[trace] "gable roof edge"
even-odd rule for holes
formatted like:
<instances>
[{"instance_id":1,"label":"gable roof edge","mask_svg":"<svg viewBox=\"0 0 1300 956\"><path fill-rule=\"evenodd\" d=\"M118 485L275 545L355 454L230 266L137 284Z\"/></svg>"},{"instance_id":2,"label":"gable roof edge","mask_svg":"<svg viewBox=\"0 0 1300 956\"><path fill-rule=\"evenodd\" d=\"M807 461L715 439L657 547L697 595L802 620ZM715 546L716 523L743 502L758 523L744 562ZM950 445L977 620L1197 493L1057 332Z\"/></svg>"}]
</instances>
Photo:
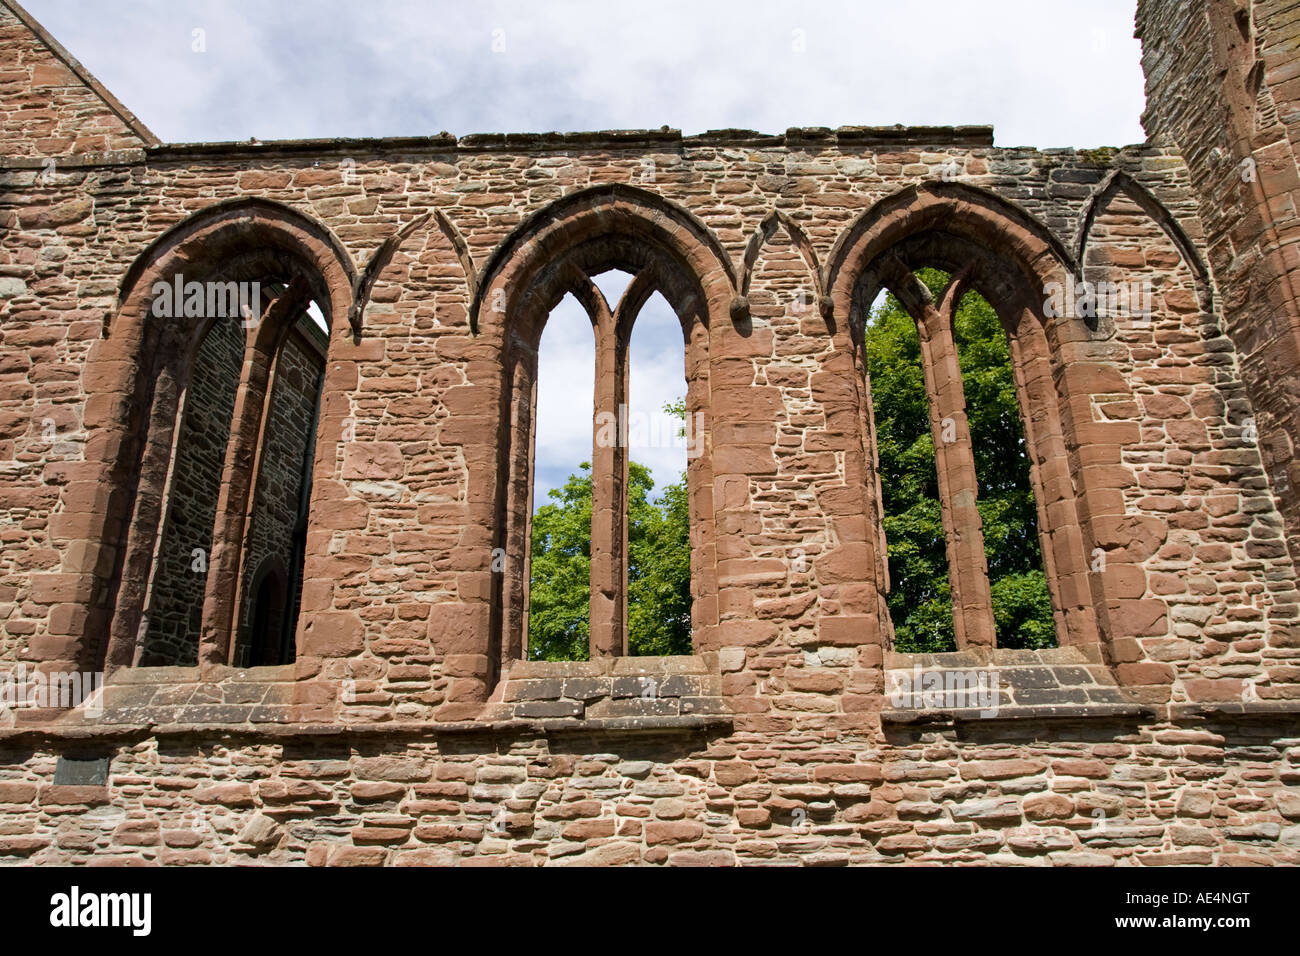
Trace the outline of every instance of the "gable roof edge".
<instances>
[{"instance_id":1,"label":"gable roof edge","mask_svg":"<svg viewBox=\"0 0 1300 956\"><path fill-rule=\"evenodd\" d=\"M118 116L128 128L142 140L146 146L161 146L161 140L128 109L74 57L29 13L15 0L0 0L0 4L9 10L50 49L53 54L60 60Z\"/></svg>"}]
</instances>

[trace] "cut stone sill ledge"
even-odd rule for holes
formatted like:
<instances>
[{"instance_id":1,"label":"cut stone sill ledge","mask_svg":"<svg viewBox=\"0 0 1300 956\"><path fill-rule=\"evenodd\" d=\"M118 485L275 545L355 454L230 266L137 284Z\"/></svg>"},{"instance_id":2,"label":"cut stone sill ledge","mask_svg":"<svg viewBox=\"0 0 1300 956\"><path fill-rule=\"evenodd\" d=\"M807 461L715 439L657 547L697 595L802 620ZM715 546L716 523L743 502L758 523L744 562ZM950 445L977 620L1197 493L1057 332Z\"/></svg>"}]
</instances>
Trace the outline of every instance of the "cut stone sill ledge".
<instances>
[{"instance_id":1,"label":"cut stone sill ledge","mask_svg":"<svg viewBox=\"0 0 1300 956\"><path fill-rule=\"evenodd\" d=\"M1300 700L1262 700L1246 702L1239 701L1195 702L1174 703L1166 706L1170 719L1184 719L1202 717L1245 716L1286 716L1300 714Z\"/></svg>"},{"instance_id":2,"label":"cut stone sill ledge","mask_svg":"<svg viewBox=\"0 0 1300 956\"><path fill-rule=\"evenodd\" d=\"M1151 712L1119 685L1097 646L1071 646L1036 650L973 648L943 653L889 653L886 657L884 723L984 720L1046 719L1103 716L1142 716Z\"/></svg>"},{"instance_id":3,"label":"cut stone sill ledge","mask_svg":"<svg viewBox=\"0 0 1300 956\"><path fill-rule=\"evenodd\" d=\"M0 728L0 743L70 740L84 741L141 740L150 738L207 735L271 739L344 737L401 737L430 739L445 736L496 735L567 735L597 733L658 734L731 733L734 716L727 714L609 718L425 722L379 722L356 724L312 723L167 723L103 724L51 721ZM986 715L977 709L884 709L879 713L883 725L949 725L1031 720L1131 719L1176 721L1220 717L1263 717L1300 715L1300 701L1266 701L1262 702L1204 702L1167 705L1109 704L1000 707L995 714Z\"/></svg>"},{"instance_id":4,"label":"cut stone sill ledge","mask_svg":"<svg viewBox=\"0 0 1300 956\"><path fill-rule=\"evenodd\" d=\"M1237 702L1233 701L1182 703L1155 705L1135 703L1105 704L1003 706L988 715L976 708L920 709L887 708L881 711L882 724L890 725L995 723L1000 721L1106 719L1127 718L1176 722L1200 718L1285 716L1300 715L1300 700Z\"/></svg>"},{"instance_id":5,"label":"cut stone sill ledge","mask_svg":"<svg viewBox=\"0 0 1300 956\"><path fill-rule=\"evenodd\" d=\"M1117 704L1072 704L1004 706L989 712L974 708L928 709L886 709L881 712L882 723L889 725L983 723L991 723L1003 721L1114 718L1154 719L1158 716L1156 708L1135 703Z\"/></svg>"},{"instance_id":6,"label":"cut stone sill ledge","mask_svg":"<svg viewBox=\"0 0 1300 956\"><path fill-rule=\"evenodd\" d=\"M310 723L191 723L126 724L52 723L22 725L0 729L0 742L55 740L126 740L201 735L266 738L382 737L435 738L445 736L490 735L540 735L549 736L597 733L653 734L730 732L733 718L729 715L676 715L667 717L565 719L434 722L380 722L356 724Z\"/></svg>"}]
</instances>

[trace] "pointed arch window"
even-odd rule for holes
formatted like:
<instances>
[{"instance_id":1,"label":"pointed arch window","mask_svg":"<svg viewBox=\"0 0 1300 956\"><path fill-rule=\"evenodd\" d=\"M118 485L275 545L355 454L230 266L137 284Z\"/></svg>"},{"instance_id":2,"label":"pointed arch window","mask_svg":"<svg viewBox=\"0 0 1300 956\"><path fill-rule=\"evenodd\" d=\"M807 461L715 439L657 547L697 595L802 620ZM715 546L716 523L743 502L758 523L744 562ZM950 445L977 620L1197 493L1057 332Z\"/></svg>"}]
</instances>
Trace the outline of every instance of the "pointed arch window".
<instances>
[{"instance_id":1,"label":"pointed arch window","mask_svg":"<svg viewBox=\"0 0 1300 956\"><path fill-rule=\"evenodd\" d=\"M890 569L888 601L896 648L907 651L944 651L970 645L1033 649L1057 644L1039 531L1040 517L1010 345L996 311L966 280L935 269L922 269L896 285L909 300L907 307L894 294L882 295L867 324L864 341L873 402L872 418L882 479L885 536Z\"/></svg>"},{"instance_id":2,"label":"pointed arch window","mask_svg":"<svg viewBox=\"0 0 1300 956\"><path fill-rule=\"evenodd\" d=\"M209 593L234 575L233 647L228 662L238 666L291 663L306 538L307 505L329 325L303 282L271 279L242 282L244 314L195 316L208 326L193 354L181 400L164 495L165 505L132 663L143 665L196 665L204 629L214 625Z\"/></svg>"},{"instance_id":3,"label":"pointed arch window","mask_svg":"<svg viewBox=\"0 0 1300 956\"><path fill-rule=\"evenodd\" d=\"M1045 306L1049 288L1078 271L1068 252L1053 237L1006 200L959 184L933 183L900 192L861 217L839 241L829 264L827 286L834 301L845 305L860 374L865 378L864 432L875 502L887 500L879 458L879 402L867 355L866 322L881 293L914 323L926 397L928 444L933 446L937 507L940 514L952 623L952 638L921 649L1032 647L1099 644L1106 624L1106 582L1091 571L1092 507L1111 507L1115 471L1085 467L1093 460L1082 441L1111 433L1079 416L1090 382L1081 364L1077 375L1057 357L1088 339L1087 327L1053 319ZM887 561L878 561L874 574L884 599L880 606L882 632L892 647L900 591ZM884 556L904 542L900 534L888 539L878 504L869 504L878 534L876 554ZM1046 626L1046 604L1051 603L1051 627Z\"/></svg>"},{"instance_id":4,"label":"pointed arch window","mask_svg":"<svg viewBox=\"0 0 1300 956\"><path fill-rule=\"evenodd\" d=\"M680 273L644 245L614 236L581 245L545 272L553 283L514 327L507 355L511 379L510 475L507 487L506 553L526 554L522 573L505 573L502 662L526 656L605 657L641 653L689 653L701 569L697 543L707 464L701 451L705 433L706 345L702 298ZM538 356L550 337L541 331L562 298L580 307L594 339L589 470L566 495L590 495L590 530L584 555L576 543L559 541L533 523L541 500L531 492L537 479L539 390ZM658 356L680 355L681 381L673 400L629 402L633 329L640 321L653 332ZM552 548L568 547L565 575L585 561L588 572L586 607L556 608L554 582L540 576L561 567ZM666 477L657 501L654 471L634 459L639 450L655 451L678 449L686 467ZM663 382L676 376L646 364L640 374ZM651 582L668 583L669 595L646 595ZM585 648L574 640L586 625ZM542 484L554 486L557 477L550 474ZM560 644L568 650L552 655ZM650 603L659 603L655 618Z\"/></svg>"},{"instance_id":5,"label":"pointed arch window","mask_svg":"<svg viewBox=\"0 0 1300 956\"><path fill-rule=\"evenodd\" d=\"M307 277L290 269L270 250L248 250L195 263L194 278L178 273L151 283L145 331L155 342L138 384L147 385L135 446L137 457L134 498L117 577L117 597L104 653L110 666L191 666L205 662L244 666L292 662L306 540L307 511L330 324Z\"/></svg>"}]
</instances>

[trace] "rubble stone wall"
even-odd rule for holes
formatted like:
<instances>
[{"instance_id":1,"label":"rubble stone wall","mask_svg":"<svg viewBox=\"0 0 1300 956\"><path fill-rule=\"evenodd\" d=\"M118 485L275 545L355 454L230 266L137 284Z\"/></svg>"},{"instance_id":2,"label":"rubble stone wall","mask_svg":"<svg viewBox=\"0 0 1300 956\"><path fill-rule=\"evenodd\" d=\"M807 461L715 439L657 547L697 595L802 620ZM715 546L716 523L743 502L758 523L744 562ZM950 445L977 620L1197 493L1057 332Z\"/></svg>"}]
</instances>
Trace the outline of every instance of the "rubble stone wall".
<instances>
[{"instance_id":1,"label":"rubble stone wall","mask_svg":"<svg viewBox=\"0 0 1300 956\"><path fill-rule=\"evenodd\" d=\"M1285 249L1227 219L1185 95L1223 103L1211 63L1223 34L1217 7L1151 2L1140 10L1150 88L1149 126L1173 131L1151 144L1100 150L996 149L989 128L857 128L682 134L671 130L243 144L43 143L26 130L31 79L0 79L6 138L0 140L0 667L108 672L95 708L16 708L0 733L0 861L391 864L996 862L1077 864L1300 863L1300 641L1288 444L1300 431L1284 328L1265 323L1251 289L1279 295ZM999 310L1011 340L1060 647L1034 652L999 649L971 636L951 655L905 655L892 651L869 376L860 346L866 307L888 287L919 317L945 314L908 276L925 264L961 275ZM621 346L641 295L660 290L682 319L690 409L706 421L703 455L690 464L694 656L644 659L619 655L619 454L594 454L593 660L560 664L521 660L532 352L549 308L568 291L588 308L597 332L597 409L618 402ZM198 621L194 654L162 666L132 666L167 507L178 433L199 327L151 316L156 281L274 278L288 289L247 338L220 471L209 567L187 605ZM310 298L331 324L315 448L296 662L276 667L232 667L258 454L279 329ZM1142 305L1078 311L1071 295L1080 280L1138 292ZM0 0L0 35L9 50L52 50L40 31ZM640 275L622 303L605 303L589 277L611 266ZM106 784L65 783L69 759L108 758ZM1255 3L1255 35L1266 52L1285 15ZM79 97L45 97L56 128L80 117ZM944 456L962 474L961 443Z\"/></svg>"}]
</instances>

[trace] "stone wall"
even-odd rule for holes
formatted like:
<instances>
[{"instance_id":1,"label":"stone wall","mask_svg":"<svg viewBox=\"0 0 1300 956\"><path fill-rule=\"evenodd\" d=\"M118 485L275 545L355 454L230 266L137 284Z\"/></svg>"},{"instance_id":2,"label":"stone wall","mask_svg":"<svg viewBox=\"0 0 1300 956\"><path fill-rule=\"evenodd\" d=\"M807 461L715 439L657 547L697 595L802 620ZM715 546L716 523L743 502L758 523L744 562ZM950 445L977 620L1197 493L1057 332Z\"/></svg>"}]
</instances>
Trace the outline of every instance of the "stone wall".
<instances>
[{"instance_id":1,"label":"stone wall","mask_svg":"<svg viewBox=\"0 0 1300 956\"><path fill-rule=\"evenodd\" d=\"M1273 442L1298 433L1282 409L1265 417L1252 313L1240 311L1265 258L1227 272L1195 157L1169 142L1093 151L994 148L988 128L646 131L245 144L150 145L61 156L52 174L30 141L0 154L0 502L0 663L110 672L101 708L17 710L0 734L1 855L5 860L310 863L810 863L972 861L1073 864L1300 862L1300 646L1288 493ZM868 374L859 345L865 306L887 286L926 324L952 307L918 292L911 272L925 264L965 277L1000 313L1011 340L1061 648L1007 651L973 638L951 655L901 655L891 650ZM690 463L694 657L619 657L618 455L595 454L598 526L593 526L593 661L570 665L520 661L531 359L548 308L571 290L598 327L597 407L618 400L618 349L636 302L606 303L588 278L609 266L640 274L637 294L661 291L683 320L689 408L706 416L705 453ZM275 279L287 287L244 342L201 593L184 597L197 633L182 666L131 666L159 537L177 506L174 444L200 323L150 318L155 280ZM261 549L254 462L310 425L279 426L273 343L309 298L331 324L314 455L302 605L292 666L233 668L240 613ZM1049 287L1080 279L1146 290L1150 308L1081 315L1048 307ZM994 701L897 693L912 678L996 681ZM1201 70L1202 59L1149 67L1156 120L1181 115L1164 84ZM61 783L59 757L110 758L103 788ZM951 506L969 515L976 488L954 481ZM288 487L259 499L287 519ZM1138 26L1178 19L1152 2ZM932 360L936 392L956 394ZM972 526L950 524L959 546Z\"/></svg>"},{"instance_id":2,"label":"stone wall","mask_svg":"<svg viewBox=\"0 0 1300 956\"><path fill-rule=\"evenodd\" d=\"M238 321L229 319L215 321L198 349L193 375L186 393L184 416L168 486L169 506L156 558L156 569L147 610L147 629L140 660L141 665L196 664L202 605L212 547L212 534L242 364L245 335Z\"/></svg>"},{"instance_id":3,"label":"stone wall","mask_svg":"<svg viewBox=\"0 0 1300 956\"><path fill-rule=\"evenodd\" d=\"M1225 687L1239 695L1241 678L1251 679L1255 666L1289 675L1294 667L1292 649L1267 637L1296 625L1294 572L1260 459L1252 405L1243 386L1232 346L1219 319L1199 308L1195 280L1170 239L1121 188L1096 211L1082 266L1093 280L1120 282L1138 266L1151 277L1151 316L1130 315L1108 320L1109 339L1124 384L1092 398L1092 418L1128 428L1122 451L1124 518L1115 526L1116 544L1134 565L1110 570L1143 596L1123 640L1114 645L1117 669L1148 671L1147 681L1163 680L1157 669L1180 682L1184 699L1202 699Z\"/></svg>"},{"instance_id":4,"label":"stone wall","mask_svg":"<svg viewBox=\"0 0 1300 956\"><path fill-rule=\"evenodd\" d=\"M377 277L359 341L332 341L312 506L334 519L310 527L304 606L322 632L345 641L353 666L405 665L407 656L439 656L470 604L488 600L493 527L466 518L496 482L481 469L502 425L490 405L502 329L468 330L471 297L454 241L431 221L404 241ZM77 370L97 366L85 353L111 317L98 351L114 347L115 293L132 258L204 195L208 204L256 193L319 216L362 264L412 216L433 207L446 215L480 269L510 225L542 209L550 195L641 174L639 148L570 147L557 138L516 154L473 140L414 158L358 156L347 185L343 169L260 147L224 147L225 160L191 158L188 150L64 171L52 186L37 183L35 169L10 168L7 212L19 226L67 203L92 202L94 223L13 230L5 246L12 265L37 255L28 289L5 300L5 340L17 346L9 400L16 500L48 493L51 475L86 468L84 407L96 407ZM750 327L710 329L710 402L716 421L711 433L712 509L727 542L715 565L719 581L715 647L772 645L792 654L807 644L872 643L878 613L873 554L862 507L848 500L871 479L858 427L864 397L845 352L832 346L825 317L796 293L817 281L804 256L790 257L783 227L760 245L749 279ZM1239 576L1247 545L1261 563L1242 639L1257 639L1274 603L1293 607L1288 556L1262 554L1273 510L1268 489L1242 513L1237 503L1243 488L1253 495L1258 448L1225 431L1221 451L1179 446L1185 394L1206 393L1195 419L1233 429L1246 417L1233 359L1214 324L1199 321L1189 267L1172 257L1159 223L1147 222L1151 261L1116 255L1123 278L1155 287L1156 320L1128 346L1114 334L1096 335L1073 318L1062 374L1091 397L1073 411L1097 438L1071 452L1116 488L1116 497L1084 496L1097 513L1085 527L1081 561L1099 547L1135 566L1140 579L1109 580L1110 591L1075 598L1090 614L1114 603L1116 637L1159 637L1170 631L1168 596L1148 589L1145 574ZM850 222L901 189L947 189L939 169L955 154L970 171L961 186L1003 196L1057 229L1062 245L1073 244L1107 178L1118 170L1174 211L1188 209L1185 171L1168 148L1090 154L937 146L932 151L779 138L729 144L681 140L677 155L657 153L657 194L691 205L740 263L772 206L801 220L812 253L821 265ZM69 604L58 584L77 577L75 566L60 567L72 513L66 503L19 518L25 553L46 563L6 575L10 587L37 585L6 624L37 640L70 637L49 631L52 612ZM1208 489L1226 521L1243 523L1240 549L1166 549L1168 507L1196 510ZM118 210L125 184L152 176L153 207L147 220ZM519 194L483 195L507 159L518 178ZM1108 212L1089 220L1089 262L1105 253ZM39 426L53 404L68 422L52 447ZM1137 405L1134 393L1146 387L1178 400ZM756 684L771 664L755 651L746 670ZM444 701L408 684L430 717ZM375 574L395 576L378 598L372 594ZM1180 371L1194 352L1205 371ZM1121 458L1148 460L1140 477ZM1079 527L1048 521L1048 536ZM1188 236L1199 234L1196 218L1181 218ZM1224 472L1219 455L1239 458ZM353 441L339 441L349 421Z\"/></svg>"},{"instance_id":5,"label":"stone wall","mask_svg":"<svg viewBox=\"0 0 1300 956\"><path fill-rule=\"evenodd\" d=\"M156 138L25 12L16 6L0 6L0 96L3 100L3 121L0 125L0 155L20 155L55 160L44 167L53 170L58 157L157 144Z\"/></svg>"},{"instance_id":6,"label":"stone wall","mask_svg":"<svg viewBox=\"0 0 1300 956\"><path fill-rule=\"evenodd\" d=\"M1138 4L1137 33L1142 40L1148 102L1143 122L1151 139L1176 144L1183 153L1201 206L1208 263L1212 269L1228 334L1232 337L1251 401L1272 488L1280 503L1293 556L1300 547L1300 465L1294 450L1300 418L1300 398L1293 373L1300 361L1300 310L1297 306L1297 264L1289 253L1300 234L1300 168L1297 164L1297 137L1300 133L1294 54L1300 19L1294 5L1276 0L1167 2L1163 0L1143 0Z\"/></svg>"},{"instance_id":7,"label":"stone wall","mask_svg":"<svg viewBox=\"0 0 1300 956\"><path fill-rule=\"evenodd\" d=\"M718 735L716 731L545 733L537 729L452 729L340 739L330 733L295 739L200 736L145 736L117 744L109 787L51 785L58 747L7 744L0 756L10 769L0 787L5 824L0 851L6 861L41 863L248 863L328 865L783 864L815 865L988 862L1009 865L1295 864L1300 861L1300 751L1291 716L1280 719L1213 719L1191 728L1111 718L1058 722L1048 740L1040 724L890 728L883 738L855 734L801 741L788 736Z\"/></svg>"},{"instance_id":8,"label":"stone wall","mask_svg":"<svg viewBox=\"0 0 1300 956\"><path fill-rule=\"evenodd\" d=\"M286 587L293 586L286 576L292 572L306 460L313 437L311 432L323 374L322 358L311 343L302 334L291 334L280 347L265 428L265 439L259 463L242 589L243 599L239 624L244 634L251 628L259 570L276 565L286 577Z\"/></svg>"}]
</instances>

